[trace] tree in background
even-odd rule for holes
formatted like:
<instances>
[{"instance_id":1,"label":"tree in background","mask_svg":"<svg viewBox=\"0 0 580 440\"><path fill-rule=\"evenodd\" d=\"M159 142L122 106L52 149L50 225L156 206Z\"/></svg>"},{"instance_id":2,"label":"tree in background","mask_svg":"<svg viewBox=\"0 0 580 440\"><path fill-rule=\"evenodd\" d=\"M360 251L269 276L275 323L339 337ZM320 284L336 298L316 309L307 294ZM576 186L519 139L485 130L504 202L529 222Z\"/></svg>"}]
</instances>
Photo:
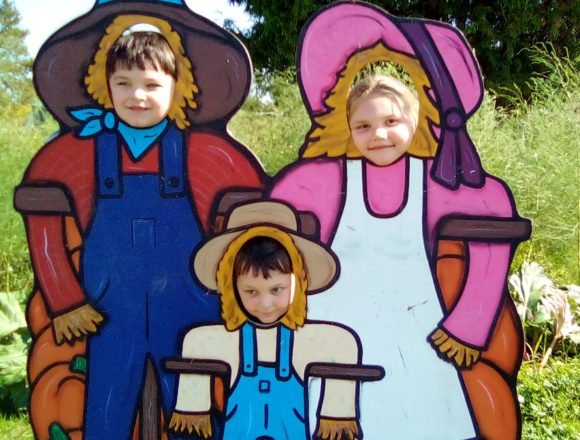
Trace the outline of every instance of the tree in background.
<instances>
[{"instance_id":1,"label":"tree in background","mask_svg":"<svg viewBox=\"0 0 580 440\"><path fill-rule=\"evenodd\" d=\"M487 86L496 90L506 87L512 89L516 85L527 95L528 90L527 83L533 72L540 68L532 63L527 48L543 42L552 42L557 49L560 56L568 55L573 59L580 56L579 26L580 22L580 0L449 0L444 2L436 0L373 0L374 4L397 16L408 17L422 17L452 23L462 31L475 51L485 77ZM331 0L284 0L273 2L269 0L228 0L232 4L243 5L254 21L253 28L242 33L230 22L225 25L240 37L248 47L256 68L279 71L295 65L295 55L299 32L310 16L323 6L330 4Z\"/></svg>"},{"instance_id":2,"label":"tree in background","mask_svg":"<svg viewBox=\"0 0 580 440\"><path fill-rule=\"evenodd\" d=\"M12 1L8 0L0 0L0 107L5 111L7 107L12 108L16 106L28 106L33 102L35 94L31 82L32 60L28 54L24 39L28 32L19 27L21 18Z\"/></svg>"}]
</instances>

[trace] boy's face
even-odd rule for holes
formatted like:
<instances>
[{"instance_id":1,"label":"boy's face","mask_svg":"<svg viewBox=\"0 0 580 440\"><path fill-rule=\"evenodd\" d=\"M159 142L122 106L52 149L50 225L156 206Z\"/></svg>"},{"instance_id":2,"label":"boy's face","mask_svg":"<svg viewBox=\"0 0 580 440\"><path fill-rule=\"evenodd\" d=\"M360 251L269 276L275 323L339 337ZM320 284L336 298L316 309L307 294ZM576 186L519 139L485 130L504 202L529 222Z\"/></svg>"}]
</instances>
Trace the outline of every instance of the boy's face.
<instances>
[{"instance_id":1,"label":"boy's face","mask_svg":"<svg viewBox=\"0 0 580 440\"><path fill-rule=\"evenodd\" d=\"M389 97L375 94L371 94L360 98L353 105L349 121L352 138L356 147L363 156L375 165L382 166L390 165L400 158L408 149L412 141L414 133L414 125L412 120L404 115L398 103Z\"/></svg>"},{"instance_id":2,"label":"boy's face","mask_svg":"<svg viewBox=\"0 0 580 440\"><path fill-rule=\"evenodd\" d=\"M162 71L151 69L141 70L137 68L130 69L120 68L109 77L109 86L114 109L121 120L132 127L141 128L151 127L161 122L168 114L172 101L175 84L174 77Z\"/></svg>"},{"instance_id":3,"label":"boy's face","mask_svg":"<svg viewBox=\"0 0 580 440\"><path fill-rule=\"evenodd\" d=\"M247 273L239 275L236 280L236 286L243 306L247 313L258 319L262 324L273 324L282 318L286 313L292 300L294 289L294 275L291 273L284 273L274 270L270 271L270 277L266 279L261 272L256 277L251 269Z\"/></svg>"}]
</instances>

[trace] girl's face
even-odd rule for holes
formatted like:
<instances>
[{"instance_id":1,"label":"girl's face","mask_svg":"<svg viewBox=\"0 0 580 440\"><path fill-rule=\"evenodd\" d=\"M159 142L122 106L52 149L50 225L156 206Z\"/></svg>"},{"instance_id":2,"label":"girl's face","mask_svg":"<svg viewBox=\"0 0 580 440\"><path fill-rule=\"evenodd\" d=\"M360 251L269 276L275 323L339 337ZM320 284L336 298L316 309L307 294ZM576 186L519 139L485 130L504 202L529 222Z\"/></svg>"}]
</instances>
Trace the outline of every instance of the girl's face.
<instances>
[{"instance_id":1,"label":"girl's face","mask_svg":"<svg viewBox=\"0 0 580 440\"><path fill-rule=\"evenodd\" d=\"M140 128L150 127L158 124L167 116L172 102L175 80L171 75L159 70L149 69L141 70L137 68L131 69L119 69L109 78L109 87L114 108L118 116L127 124L133 127Z\"/></svg>"},{"instance_id":2,"label":"girl's face","mask_svg":"<svg viewBox=\"0 0 580 440\"><path fill-rule=\"evenodd\" d=\"M415 129L415 123L404 114L398 102L390 97L378 94L371 94L360 98L353 103L350 114L349 124L354 145L364 157L377 166L385 166L394 163L406 152L412 141Z\"/></svg>"},{"instance_id":3,"label":"girl's face","mask_svg":"<svg viewBox=\"0 0 580 440\"><path fill-rule=\"evenodd\" d=\"M236 285L239 296L243 306L247 313L258 319L262 324L273 324L282 318L288 310L291 302L294 290L294 274L290 273L285 273L275 270L271 270L267 279L263 274L254 275L253 270L249 270L247 273L238 275L236 281Z\"/></svg>"}]
</instances>

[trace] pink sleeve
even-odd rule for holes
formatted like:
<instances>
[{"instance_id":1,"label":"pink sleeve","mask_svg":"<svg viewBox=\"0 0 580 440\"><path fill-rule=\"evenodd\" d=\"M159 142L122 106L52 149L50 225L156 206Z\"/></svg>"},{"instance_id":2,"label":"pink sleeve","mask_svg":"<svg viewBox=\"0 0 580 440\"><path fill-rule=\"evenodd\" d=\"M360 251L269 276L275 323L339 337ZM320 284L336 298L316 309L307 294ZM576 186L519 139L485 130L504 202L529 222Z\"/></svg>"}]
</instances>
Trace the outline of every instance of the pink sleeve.
<instances>
[{"instance_id":1,"label":"pink sleeve","mask_svg":"<svg viewBox=\"0 0 580 440\"><path fill-rule=\"evenodd\" d=\"M480 348L486 347L497 318L503 295L506 290L506 281L511 260L512 243L484 243L472 241L468 243L468 272L465 284L459 298L440 324L447 332L468 345ZM465 216L504 218L517 217L513 199L507 187L498 179L487 176L484 187L477 189L463 186L456 191L447 190L428 178L428 216L429 244L432 251L438 222L445 216L455 214Z\"/></svg>"},{"instance_id":2,"label":"pink sleeve","mask_svg":"<svg viewBox=\"0 0 580 440\"><path fill-rule=\"evenodd\" d=\"M514 202L510 192L505 183L494 177L487 176L483 188L471 188L463 185L455 191L447 189L432 180L429 174L427 182L428 212L427 218L429 237L429 244L432 250L432 243L438 222L444 217L453 214L486 217L512 218L516 213Z\"/></svg>"},{"instance_id":3,"label":"pink sleeve","mask_svg":"<svg viewBox=\"0 0 580 440\"><path fill-rule=\"evenodd\" d=\"M510 263L511 244L494 244L470 242L468 246L468 272L466 282L458 301L440 324L447 332L466 344L479 348L486 347L495 324L499 311L503 296Z\"/></svg>"},{"instance_id":4,"label":"pink sleeve","mask_svg":"<svg viewBox=\"0 0 580 440\"><path fill-rule=\"evenodd\" d=\"M338 219L342 196L342 180L343 170L341 160L315 159L296 163L284 170L276 177L270 194L271 198L283 200L292 205L295 209L313 212L318 218L320 222L320 236L322 242L327 243L332 234L335 225Z\"/></svg>"}]
</instances>

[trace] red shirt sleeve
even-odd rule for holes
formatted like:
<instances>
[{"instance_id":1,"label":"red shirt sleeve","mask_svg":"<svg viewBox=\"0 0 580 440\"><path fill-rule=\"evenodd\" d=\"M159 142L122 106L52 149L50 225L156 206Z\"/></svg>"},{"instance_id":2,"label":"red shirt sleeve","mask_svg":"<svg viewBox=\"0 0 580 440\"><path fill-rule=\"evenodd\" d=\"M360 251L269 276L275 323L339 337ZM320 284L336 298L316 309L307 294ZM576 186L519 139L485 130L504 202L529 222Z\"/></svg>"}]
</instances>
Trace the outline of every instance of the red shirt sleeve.
<instances>
[{"instance_id":1,"label":"red shirt sleeve","mask_svg":"<svg viewBox=\"0 0 580 440\"><path fill-rule=\"evenodd\" d=\"M225 139L209 133L192 133L188 140L188 165L187 170L190 187L194 202L203 227L207 231L209 230L210 212L215 196L221 191L227 188L251 188L260 189L264 187L265 174L257 159L251 152L240 145L234 145Z\"/></svg>"},{"instance_id":2,"label":"red shirt sleeve","mask_svg":"<svg viewBox=\"0 0 580 440\"><path fill-rule=\"evenodd\" d=\"M25 221L32 264L37 283L52 315L58 315L84 303L85 295L79 281L77 272L73 265L68 252L63 215L50 215L29 213L25 217ZM93 141L75 139L72 134L66 134L44 146L33 159L24 178L23 185L58 187L63 189L69 196L69 201L73 210L72 216L76 218L82 232L89 223L94 203L94 154Z\"/></svg>"}]
</instances>

